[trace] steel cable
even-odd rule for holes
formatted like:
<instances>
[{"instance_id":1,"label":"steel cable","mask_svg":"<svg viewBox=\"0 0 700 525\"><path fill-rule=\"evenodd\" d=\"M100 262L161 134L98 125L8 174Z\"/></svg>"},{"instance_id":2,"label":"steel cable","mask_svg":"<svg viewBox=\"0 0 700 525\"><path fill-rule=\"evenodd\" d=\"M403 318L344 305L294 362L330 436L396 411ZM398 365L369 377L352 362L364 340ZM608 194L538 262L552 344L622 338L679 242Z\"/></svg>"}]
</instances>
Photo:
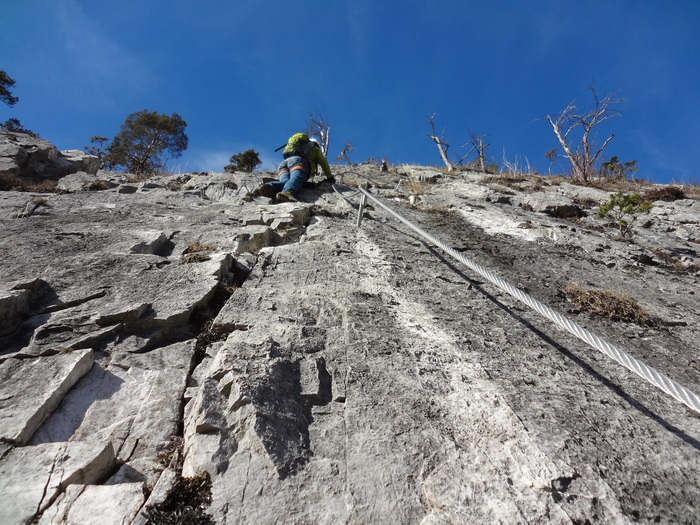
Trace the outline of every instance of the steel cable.
<instances>
[{"instance_id":1,"label":"steel cable","mask_svg":"<svg viewBox=\"0 0 700 525\"><path fill-rule=\"evenodd\" d=\"M616 361L660 389L700 414L700 397L693 392L651 367L597 336L509 283L450 247L432 235L423 230L380 201L363 187L359 187L359 191L398 220L496 286L517 299L577 337Z\"/></svg>"},{"instance_id":2,"label":"steel cable","mask_svg":"<svg viewBox=\"0 0 700 525\"><path fill-rule=\"evenodd\" d=\"M336 193L344 200L350 205L355 208L355 205L348 199L359 193L358 191L355 191L349 195L347 197L342 194L337 184L331 184L332 188L334 191Z\"/></svg>"}]
</instances>

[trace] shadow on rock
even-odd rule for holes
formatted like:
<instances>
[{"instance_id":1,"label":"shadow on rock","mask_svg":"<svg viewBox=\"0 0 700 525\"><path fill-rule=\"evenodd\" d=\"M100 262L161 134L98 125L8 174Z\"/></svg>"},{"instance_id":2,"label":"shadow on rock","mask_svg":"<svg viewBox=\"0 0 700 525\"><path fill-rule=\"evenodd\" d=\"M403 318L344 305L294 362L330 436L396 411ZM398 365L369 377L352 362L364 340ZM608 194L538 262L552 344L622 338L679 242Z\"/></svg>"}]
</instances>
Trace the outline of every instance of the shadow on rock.
<instances>
[{"instance_id":1,"label":"shadow on rock","mask_svg":"<svg viewBox=\"0 0 700 525\"><path fill-rule=\"evenodd\" d=\"M271 460L274 464L281 480L296 473L307 463L311 454L310 448L309 427L312 420L311 407L301 395L300 376L300 364L284 360L280 360L271 365L266 381L259 385L253 393L253 397L257 410L255 430Z\"/></svg>"}]
</instances>

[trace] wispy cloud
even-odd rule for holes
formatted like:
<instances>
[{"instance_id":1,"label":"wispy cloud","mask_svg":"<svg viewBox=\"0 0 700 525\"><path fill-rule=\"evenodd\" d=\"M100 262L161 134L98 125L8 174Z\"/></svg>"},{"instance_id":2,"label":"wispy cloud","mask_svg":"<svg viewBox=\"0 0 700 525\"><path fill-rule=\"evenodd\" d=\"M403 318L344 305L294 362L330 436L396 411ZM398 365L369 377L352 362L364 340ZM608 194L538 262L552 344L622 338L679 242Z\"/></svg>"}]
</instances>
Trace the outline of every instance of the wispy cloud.
<instances>
[{"instance_id":1,"label":"wispy cloud","mask_svg":"<svg viewBox=\"0 0 700 525\"><path fill-rule=\"evenodd\" d=\"M172 171L185 173L194 171L217 172L223 172L225 165L229 164L229 159L232 153L219 150L212 150L194 149L184 152L183 157L170 161L169 166Z\"/></svg>"},{"instance_id":2,"label":"wispy cloud","mask_svg":"<svg viewBox=\"0 0 700 525\"><path fill-rule=\"evenodd\" d=\"M50 9L49 14L55 21L57 31L63 46L55 51L61 58L58 65L65 71L64 76L70 76L71 84L78 89L78 97L88 96L97 100L110 98L102 96L107 92L126 94L144 91L154 84L155 78L148 67L115 41L107 36L103 27L97 22L89 18L75 0L64 0L54 4Z\"/></svg>"},{"instance_id":3,"label":"wispy cloud","mask_svg":"<svg viewBox=\"0 0 700 525\"><path fill-rule=\"evenodd\" d=\"M346 3L346 11L351 40L351 48L353 57L355 61L360 63L367 58L367 53L371 46L370 32L371 22L371 4L365 0L354 0L356 1Z\"/></svg>"}]
</instances>

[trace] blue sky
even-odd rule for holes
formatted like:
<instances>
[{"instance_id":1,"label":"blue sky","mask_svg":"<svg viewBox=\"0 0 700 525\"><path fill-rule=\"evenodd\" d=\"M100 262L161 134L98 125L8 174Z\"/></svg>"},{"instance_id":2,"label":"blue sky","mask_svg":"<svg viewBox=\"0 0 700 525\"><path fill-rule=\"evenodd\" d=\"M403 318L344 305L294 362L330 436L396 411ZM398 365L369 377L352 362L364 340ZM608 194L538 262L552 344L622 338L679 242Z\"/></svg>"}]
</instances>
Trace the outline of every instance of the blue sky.
<instances>
[{"instance_id":1,"label":"blue sky","mask_svg":"<svg viewBox=\"0 0 700 525\"><path fill-rule=\"evenodd\" d=\"M82 149L95 134L113 138L128 114L145 109L167 114L178 113L188 124L189 149L167 165L175 172L221 171L231 155L254 147L269 168L281 159L274 151L292 133L303 128L311 111L325 115L331 126L330 162L348 141L352 143L351 161L360 162L372 157L398 163L441 164L437 149L428 137L428 117L435 114L436 129L451 144L450 153L459 158L471 133L486 136L491 156L497 163L527 164L545 174L550 164L543 154L558 144L545 116L558 114L573 100L582 111L592 109L591 84L601 96L616 91L625 98L622 117L607 121L600 129L599 141L616 134L603 156L639 162L638 177L660 182L700 182L700 3L696 0L478 0L388 1L350 0L287 2L275 0L178 0L3 0L0 28L0 68L17 81L12 93L21 100L12 108L0 103L0 122L12 117L61 149Z\"/></svg>"}]
</instances>

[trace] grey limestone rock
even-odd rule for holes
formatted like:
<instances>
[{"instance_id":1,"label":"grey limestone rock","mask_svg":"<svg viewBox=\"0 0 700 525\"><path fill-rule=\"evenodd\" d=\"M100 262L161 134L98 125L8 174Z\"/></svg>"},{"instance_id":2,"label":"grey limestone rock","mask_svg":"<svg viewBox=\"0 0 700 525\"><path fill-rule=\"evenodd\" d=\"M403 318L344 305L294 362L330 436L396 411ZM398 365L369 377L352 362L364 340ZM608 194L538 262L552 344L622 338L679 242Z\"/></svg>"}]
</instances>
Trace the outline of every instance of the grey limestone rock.
<instances>
[{"instance_id":1,"label":"grey limestone rock","mask_svg":"<svg viewBox=\"0 0 700 525\"><path fill-rule=\"evenodd\" d=\"M72 484L67 486L65 491L57 499L52 506L43 513L38 525L78 524L98 522L102 525L120 525L131 522L145 503L144 483L123 483L116 485L94 485Z\"/></svg>"},{"instance_id":2,"label":"grey limestone rock","mask_svg":"<svg viewBox=\"0 0 700 525\"><path fill-rule=\"evenodd\" d=\"M26 178L33 180L50 178L55 179L65 175L82 171L92 175L96 174L99 168L99 161L97 157L88 154L80 150L71 150L59 151L50 142L28 134L0 130L0 175L7 175Z\"/></svg>"},{"instance_id":3,"label":"grey limestone rock","mask_svg":"<svg viewBox=\"0 0 700 525\"><path fill-rule=\"evenodd\" d=\"M41 514L72 485L89 485L98 483L114 465L114 453L110 444L100 443L63 442L34 446L15 448L4 454L0 461L0 473L4 482L0 487L0 522L10 524L28 524Z\"/></svg>"},{"instance_id":4,"label":"grey limestone rock","mask_svg":"<svg viewBox=\"0 0 700 525\"><path fill-rule=\"evenodd\" d=\"M413 165L392 172L367 165L333 168L338 184L309 184L298 203L277 204L265 198L245 199L261 180L257 173L163 175L139 182L125 174L97 172L104 184L86 191L91 175L77 173L58 181L69 193L32 195L1 191L0 337L0 523L80 523L100 515L100 522L146 524L151 512L183 478L200 481L201 495L189 492L191 511L216 524L335 523L695 523L700 512L700 415L542 317L427 242L376 203L370 202L358 228L356 184L366 185L386 205L479 264L694 391L700 392L698 254L700 211L697 199L658 203L626 239L594 213L609 193L542 178L515 180L469 172L450 175ZM564 290L572 282L591 289L610 290L638 301L654 322L639 324L594 316L568 300ZM35 196L48 204L29 215L17 213Z\"/></svg>"},{"instance_id":5,"label":"grey limestone rock","mask_svg":"<svg viewBox=\"0 0 700 525\"><path fill-rule=\"evenodd\" d=\"M58 406L68 392L93 366L93 355L90 349L66 352L37 359L26 359L8 358L0 364L0 440L17 445L25 445L34 433Z\"/></svg>"}]
</instances>

